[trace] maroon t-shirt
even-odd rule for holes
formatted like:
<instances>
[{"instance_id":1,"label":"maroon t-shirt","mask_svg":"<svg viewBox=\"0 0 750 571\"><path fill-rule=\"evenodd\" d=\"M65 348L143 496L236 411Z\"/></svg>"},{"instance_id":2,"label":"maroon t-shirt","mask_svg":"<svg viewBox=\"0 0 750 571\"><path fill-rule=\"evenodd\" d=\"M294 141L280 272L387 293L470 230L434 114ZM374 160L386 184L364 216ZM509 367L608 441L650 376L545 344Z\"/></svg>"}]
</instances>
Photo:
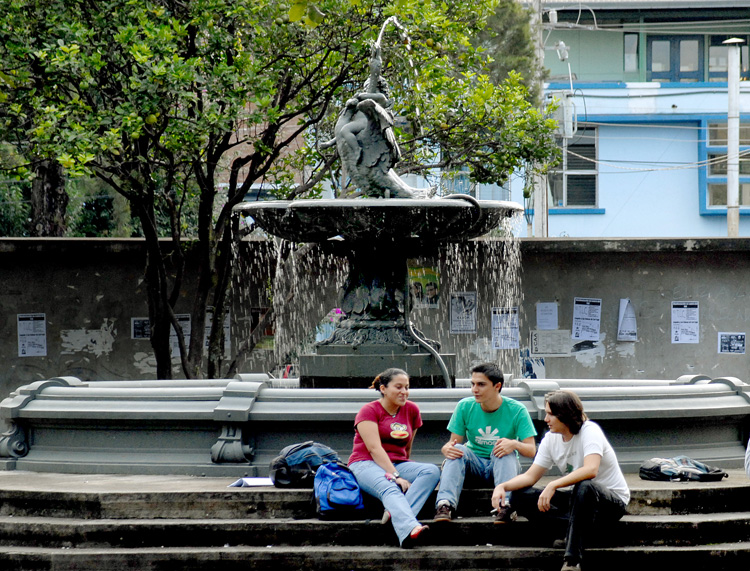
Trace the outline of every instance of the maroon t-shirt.
<instances>
[{"instance_id":1,"label":"maroon t-shirt","mask_svg":"<svg viewBox=\"0 0 750 571\"><path fill-rule=\"evenodd\" d=\"M396 463L409 460L406 447L413 437L415 430L422 426L421 414L417 405L410 401L406 401L405 405L400 407L394 418L387 412L379 401L375 401L362 407L354 420L355 432L353 448L348 464L365 460L373 460L360 434L356 429L357 425L363 421L371 421L376 423L382 445L392 462Z\"/></svg>"}]
</instances>

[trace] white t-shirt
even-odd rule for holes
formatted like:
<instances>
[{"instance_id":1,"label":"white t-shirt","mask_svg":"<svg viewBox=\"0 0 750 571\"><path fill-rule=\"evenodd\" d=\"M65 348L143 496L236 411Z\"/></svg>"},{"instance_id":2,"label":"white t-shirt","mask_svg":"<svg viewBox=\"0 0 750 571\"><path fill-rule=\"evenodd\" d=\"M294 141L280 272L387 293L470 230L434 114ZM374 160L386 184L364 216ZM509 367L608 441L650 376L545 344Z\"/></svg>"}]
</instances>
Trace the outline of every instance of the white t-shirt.
<instances>
[{"instance_id":1,"label":"white t-shirt","mask_svg":"<svg viewBox=\"0 0 750 571\"><path fill-rule=\"evenodd\" d=\"M627 505L630 498L630 493L614 452L599 425L594 422L587 420L583 424L579 433L573 436L570 441L564 442L561 434L548 432L543 438L533 462L547 470L554 465L565 475L583 466L584 457L591 454L597 454L601 456L601 461L598 473L592 481L611 491Z\"/></svg>"}]
</instances>

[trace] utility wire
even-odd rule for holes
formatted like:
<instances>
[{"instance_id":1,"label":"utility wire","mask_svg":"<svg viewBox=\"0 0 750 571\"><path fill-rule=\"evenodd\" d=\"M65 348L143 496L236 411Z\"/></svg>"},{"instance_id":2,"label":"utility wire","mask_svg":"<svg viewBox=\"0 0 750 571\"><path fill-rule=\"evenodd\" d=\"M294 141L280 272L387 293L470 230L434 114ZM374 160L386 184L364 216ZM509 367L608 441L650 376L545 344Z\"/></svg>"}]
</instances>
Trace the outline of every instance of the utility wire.
<instances>
[{"instance_id":1,"label":"utility wire","mask_svg":"<svg viewBox=\"0 0 750 571\"><path fill-rule=\"evenodd\" d=\"M580 159L597 165L608 166L617 169L632 172L659 172L677 170L690 170L711 165L727 163L729 157L723 156L692 163L685 163L677 166L654 168L644 168L626 167L614 164L617 161L604 161L591 158L572 151L568 148L567 152L572 155ZM750 149L739 153L740 158L750 157ZM623 162L630 162L633 164L643 164L643 161L620 161Z\"/></svg>"}]
</instances>

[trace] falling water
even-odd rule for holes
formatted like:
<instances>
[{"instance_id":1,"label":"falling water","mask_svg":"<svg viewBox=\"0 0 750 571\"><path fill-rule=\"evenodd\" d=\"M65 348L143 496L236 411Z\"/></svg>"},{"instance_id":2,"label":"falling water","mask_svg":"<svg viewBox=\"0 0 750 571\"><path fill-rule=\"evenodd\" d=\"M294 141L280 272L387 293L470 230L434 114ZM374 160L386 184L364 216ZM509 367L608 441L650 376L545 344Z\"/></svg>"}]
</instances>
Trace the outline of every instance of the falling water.
<instances>
[{"instance_id":1,"label":"falling water","mask_svg":"<svg viewBox=\"0 0 750 571\"><path fill-rule=\"evenodd\" d=\"M275 344L274 348L276 361L281 365L296 364L298 355L311 352L314 344L317 327L330 311L337 306L337 294L346 277L348 270L346 260L323 251L320 245L305 244L297 245L277 239L276 277L274 281L273 304L276 320Z\"/></svg>"},{"instance_id":2,"label":"falling water","mask_svg":"<svg viewBox=\"0 0 750 571\"><path fill-rule=\"evenodd\" d=\"M417 327L430 337L441 341L441 353L455 353L457 357L457 378L466 378L470 376L469 370L473 365L488 361L498 362L505 373L517 378L521 372L518 349L492 349L491 313L493 307L517 307L522 321L523 291L521 285L521 256L519 240L514 237L522 219L518 215L504 220L501 228L488 237L472 241L445 244L436 259L427 258L414 262L421 266L437 266L440 276L440 300L437 308L417 308L411 316ZM450 334L450 292L477 292L477 333Z\"/></svg>"}]
</instances>

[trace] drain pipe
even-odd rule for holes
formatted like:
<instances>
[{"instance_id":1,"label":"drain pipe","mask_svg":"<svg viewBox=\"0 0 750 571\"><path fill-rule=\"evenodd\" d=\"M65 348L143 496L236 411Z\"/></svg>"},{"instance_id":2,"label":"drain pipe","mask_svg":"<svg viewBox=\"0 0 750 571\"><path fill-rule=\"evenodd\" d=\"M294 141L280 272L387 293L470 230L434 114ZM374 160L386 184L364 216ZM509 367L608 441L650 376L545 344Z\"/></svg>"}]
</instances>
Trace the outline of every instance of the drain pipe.
<instances>
[{"instance_id":1,"label":"drain pipe","mask_svg":"<svg viewBox=\"0 0 750 571\"><path fill-rule=\"evenodd\" d=\"M404 315L405 324L408 332L417 343L431 354L436 361L440 369L444 379L446 388L453 388L451 377L446 365L440 354L434 348L418 335L414 329L409 317L411 306L411 296L409 290L409 282L407 273L405 288L406 298L404 308L405 308Z\"/></svg>"}]
</instances>

